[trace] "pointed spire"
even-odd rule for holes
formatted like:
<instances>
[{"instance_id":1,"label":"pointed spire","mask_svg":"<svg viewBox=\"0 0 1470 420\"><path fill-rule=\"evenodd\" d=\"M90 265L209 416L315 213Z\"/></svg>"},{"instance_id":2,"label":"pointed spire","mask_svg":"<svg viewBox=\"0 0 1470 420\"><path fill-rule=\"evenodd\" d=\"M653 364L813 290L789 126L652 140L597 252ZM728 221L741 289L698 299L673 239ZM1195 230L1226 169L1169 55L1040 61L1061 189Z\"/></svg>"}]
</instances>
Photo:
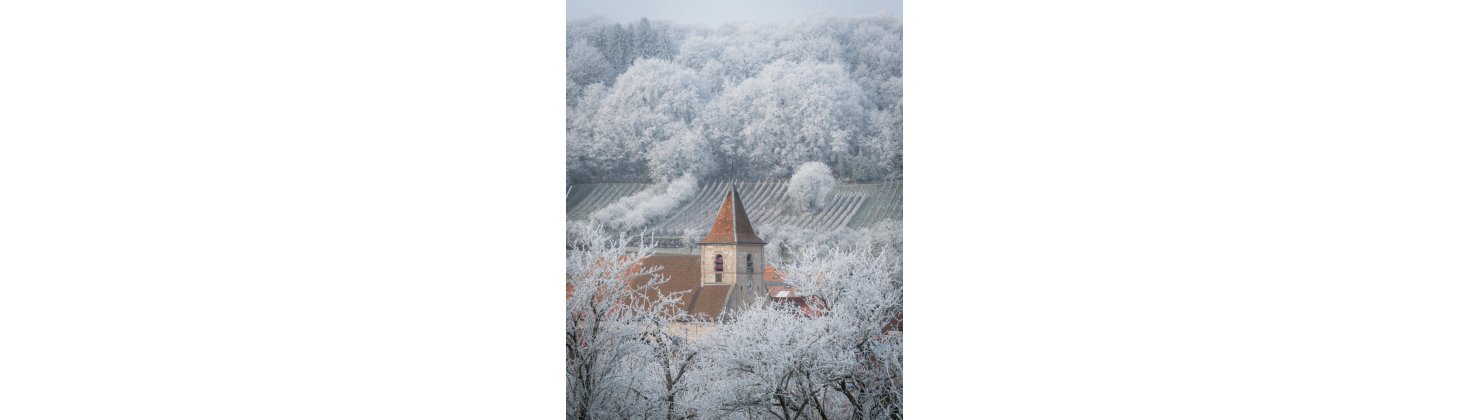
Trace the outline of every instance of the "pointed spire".
<instances>
[{"instance_id":1,"label":"pointed spire","mask_svg":"<svg viewBox=\"0 0 1470 420\"><path fill-rule=\"evenodd\" d=\"M709 233L700 243L738 243L761 244L766 244L758 235L749 220L737 190L732 186L726 195Z\"/></svg>"}]
</instances>

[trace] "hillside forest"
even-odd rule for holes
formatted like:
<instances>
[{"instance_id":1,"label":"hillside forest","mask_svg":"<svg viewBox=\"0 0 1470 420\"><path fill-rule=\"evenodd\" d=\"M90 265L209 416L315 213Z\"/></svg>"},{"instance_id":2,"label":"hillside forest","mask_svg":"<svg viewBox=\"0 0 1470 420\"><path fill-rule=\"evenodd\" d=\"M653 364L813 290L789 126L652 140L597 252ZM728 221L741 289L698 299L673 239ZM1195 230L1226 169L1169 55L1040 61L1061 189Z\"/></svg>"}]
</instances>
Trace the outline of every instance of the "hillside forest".
<instances>
[{"instance_id":1,"label":"hillside forest","mask_svg":"<svg viewBox=\"0 0 1470 420\"><path fill-rule=\"evenodd\" d=\"M839 182L876 182L902 179L902 25L899 17L879 15L866 17L814 17L785 24L730 24L714 27L654 21L618 22L586 20L568 22L566 37L566 184L597 182L668 182L686 176L698 183L708 180L765 180L789 177L809 161L825 164Z\"/></svg>"}]
</instances>

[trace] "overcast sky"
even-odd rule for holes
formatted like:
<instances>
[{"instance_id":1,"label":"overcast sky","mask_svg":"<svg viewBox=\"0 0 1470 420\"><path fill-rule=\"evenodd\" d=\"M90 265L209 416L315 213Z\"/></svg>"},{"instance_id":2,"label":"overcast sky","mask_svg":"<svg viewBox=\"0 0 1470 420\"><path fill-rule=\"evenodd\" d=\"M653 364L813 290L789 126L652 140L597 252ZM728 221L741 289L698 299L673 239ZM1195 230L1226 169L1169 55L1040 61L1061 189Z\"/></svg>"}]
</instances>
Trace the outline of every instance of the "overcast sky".
<instances>
[{"instance_id":1,"label":"overcast sky","mask_svg":"<svg viewBox=\"0 0 1470 420\"><path fill-rule=\"evenodd\" d=\"M679 22L714 25L739 21L764 22L780 22L807 17L819 13L841 16L881 13L902 16L901 0L567 0L567 19L572 20L600 16L618 22L632 21L644 17L654 20L669 20Z\"/></svg>"}]
</instances>

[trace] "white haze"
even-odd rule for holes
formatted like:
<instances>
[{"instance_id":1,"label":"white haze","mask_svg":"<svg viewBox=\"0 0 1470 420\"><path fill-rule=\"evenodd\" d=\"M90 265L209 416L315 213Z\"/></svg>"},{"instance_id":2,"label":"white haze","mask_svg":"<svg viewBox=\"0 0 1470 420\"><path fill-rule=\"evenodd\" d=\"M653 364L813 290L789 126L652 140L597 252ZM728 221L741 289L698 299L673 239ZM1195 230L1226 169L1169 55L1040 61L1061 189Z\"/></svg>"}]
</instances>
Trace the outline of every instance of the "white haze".
<instances>
[{"instance_id":1,"label":"white haze","mask_svg":"<svg viewBox=\"0 0 1470 420\"><path fill-rule=\"evenodd\" d=\"M813 0L805 1L771 0L567 0L567 20L599 17L621 21L629 21L644 17L657 20L666 20L713 25L735 22L749 22L772 23L801 18L814 14L849 15L864 15L881 13L893 15L902 15L902 0Z\"/></svg>"}]
</instances>

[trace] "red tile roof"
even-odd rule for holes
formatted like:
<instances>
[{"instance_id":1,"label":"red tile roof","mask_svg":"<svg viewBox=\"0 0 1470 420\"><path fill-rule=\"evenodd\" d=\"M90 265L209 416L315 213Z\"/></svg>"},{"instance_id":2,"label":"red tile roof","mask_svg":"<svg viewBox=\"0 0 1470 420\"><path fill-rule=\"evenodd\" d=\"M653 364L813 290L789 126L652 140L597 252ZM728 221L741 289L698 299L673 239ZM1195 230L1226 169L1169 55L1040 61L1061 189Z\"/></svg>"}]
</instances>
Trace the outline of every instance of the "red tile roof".
<instances>
[{"instance_id":1,"label":"red tile roof","mask_svg":"<svg viewBox=\"0 0 1470 420\"><path fill-rule=\"evenodd\" d=\"M657 287L658 291L666 295L681 292L689 292L682 295L680 299L679 308L687 310L694 299L695 293L700 284L700 276L699 257L691 255L656 255L645 258L641 264L643 268L662 267L654 274L666 276L668 280ZM645 284L649 279L646 275L637 279L639 285Z\"/></svg>"},{"instance_id":2,"label":"red tile roof","mask_svg":"<svg viewBox=\"0 0 1470 420\"><path fill-rule=\"evenodd\" d=\"M761 244L766 243L758 236L749 220L736 188L732 187L726 195L712 227L708 234L700 243L738 243Z\"/></svg>"},{"instance_id":3,"label":"red tile roof","mask_svg":"<svg viewBox=\"0 0 1470 420\"><path fill-rule=\"evenodd\" d=\"M691 317L703 320L714 320L719 318L723 311L730 288L728 285L709 285L701 287L700 257L696 255L654 255L644 259L642 263L645 267L658 266L662 268L655 273L669 277L666 282L658 286L658 290L666 295L679 292L687 292L681 296L679 307L688 312ZM640 281L647 282L647 277L641 277Z\"/></svg>"},{"instance_id":4,"label":"red tile roof","mask_svg":"<svg viewBox=\"0 0 1470 420\"><path fill-rule=\"evenodd\" d=\"M766 283L784 283L784 276L778 271L774 265L766 264L763 271L763 276Z\"/></svg>"},{"instance_id":5,"label":"red tile roof","mask_svg":"<svg viewBox=\"0 0 1470 420\"><path fill-rule=\"evenodd\" d=\"M784 280L783 274L772 265L766 264L764 272L764 278L767 285L768 296L771 302L778 304L789 303L795 305L807 316L820 316L820 312L814 307L808 303L806 298L798 294L796 289L786 284Z\"/></svg>"},{"instance_id":6,"label":"red tile roof","mask_svg":"<svg viewBox=\"0 0 1470 420\"><path fill-rule=\"evenodd\" d=\"M727 285L707 285L697 289L696 295L698 295L688 311L691 317L696 319L708 321L717 320L723 311L731 286Z\"/></svg>"}]
</instances>

